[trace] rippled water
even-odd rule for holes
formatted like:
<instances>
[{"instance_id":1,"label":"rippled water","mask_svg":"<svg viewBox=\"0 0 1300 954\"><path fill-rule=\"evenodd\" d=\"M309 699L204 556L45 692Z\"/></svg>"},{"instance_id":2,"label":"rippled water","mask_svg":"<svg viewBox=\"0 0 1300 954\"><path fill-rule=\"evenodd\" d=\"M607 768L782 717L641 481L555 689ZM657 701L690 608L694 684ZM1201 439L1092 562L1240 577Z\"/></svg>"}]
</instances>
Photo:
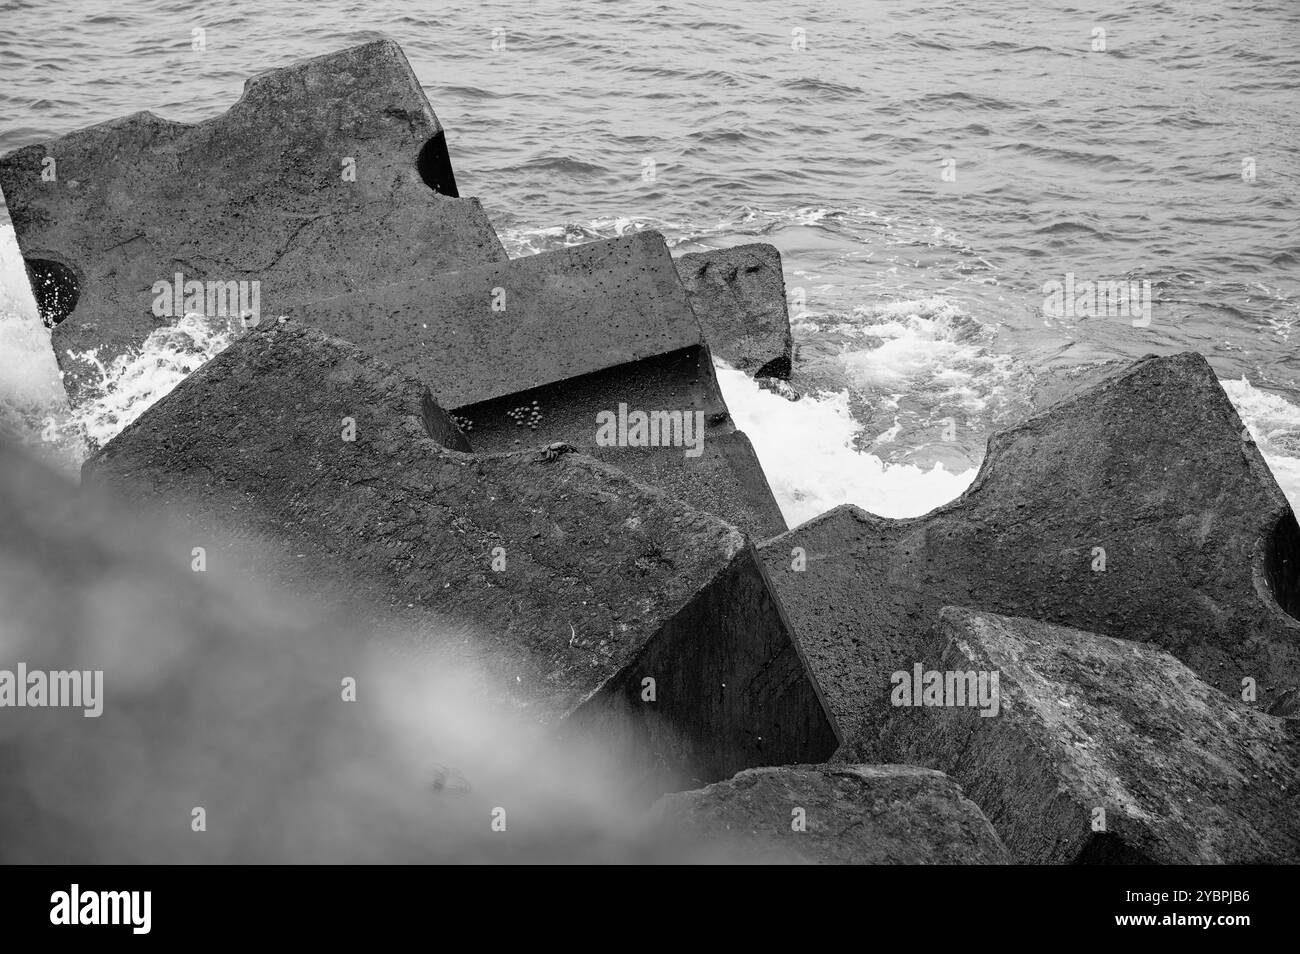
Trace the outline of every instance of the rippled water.
<instances>
[{"instance_id":1,"label":"rippled water","mask_svg":"<svg viewBox=\"0 0 1300 954\"><path fill-rule=\"evenodd\" d=\"M367 4L236 2L197 8L176 2L5 4L0 35L0 152L146 107L172 119L199 120L229 107L249 73L389 34L402 44L447 131L461 194L480 196L513 256L654 226L682 251L762 239L781 249L796 314L797 384L821 392L794 406L725 375L729 400L796 520L848 498L884 513L920 512L960 491L991 430L1025 415L1042 387L1096 362L1191 349L1206 353L1293 499L1300 499L1300 116L1300 6L1295 0L1072 5L1048 0L1009 13L1007 4L960 2L584 2ZM1043 284L1069 273L1081 280L1148 279L1155 299L1148 327L1124 318L1058 318L1043 315ZM35 393L49 388L48 369L0 328L7 381ZM7 268L0 279L0 309L21 312L21 273ZM191 51L193 28L205 30L206 52ZM948 419L956 422L959 441L938 439Z\"/></svg>"}]
</instances>

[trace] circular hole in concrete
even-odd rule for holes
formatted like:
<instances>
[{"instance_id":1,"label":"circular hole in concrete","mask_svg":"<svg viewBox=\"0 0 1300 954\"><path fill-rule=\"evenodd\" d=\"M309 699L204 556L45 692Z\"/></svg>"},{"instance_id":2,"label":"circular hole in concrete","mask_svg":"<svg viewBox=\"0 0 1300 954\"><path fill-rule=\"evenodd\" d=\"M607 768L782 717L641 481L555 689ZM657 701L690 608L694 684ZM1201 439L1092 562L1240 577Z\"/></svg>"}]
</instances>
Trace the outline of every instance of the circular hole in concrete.
<instances>
[{"instance_id":1,"label":"circular hole in concrete","mask_svg":"<svg viewBox=\"0 0 1300 954\"><path fill-rule=\"evenodd\" d=\"M444 132L440 131L425 143L420 152L417 162L417 169L423 181L435 192L448 197L459 197L450 160Z\"/></svg>"},{"instance_id":2,"label":"circular hole in concrete","mask_svg":"<svg viewBox=\"0 0 1300 954\"><path fill-rule=\"evenodd\" d=\"M79 282L72 268L56 261L41 259L26 259L25 263L31 286L42 320L47 327L53 327L67 318L75 309L79 296Z\"/></svg>"},{"instance_id":3,"label":"circular hole in concrete","mask_svg":"<svg viewBox=\"0 0 1300 954\"><path fill-rule=\"evenodd\" d=\"M1288 510L1280 520L1274 530L1268 545L1265 564L1265 573L1270 589L1284 611L1300 620L1300 526L1293 512Z\"/></svg>"}]
</instances>

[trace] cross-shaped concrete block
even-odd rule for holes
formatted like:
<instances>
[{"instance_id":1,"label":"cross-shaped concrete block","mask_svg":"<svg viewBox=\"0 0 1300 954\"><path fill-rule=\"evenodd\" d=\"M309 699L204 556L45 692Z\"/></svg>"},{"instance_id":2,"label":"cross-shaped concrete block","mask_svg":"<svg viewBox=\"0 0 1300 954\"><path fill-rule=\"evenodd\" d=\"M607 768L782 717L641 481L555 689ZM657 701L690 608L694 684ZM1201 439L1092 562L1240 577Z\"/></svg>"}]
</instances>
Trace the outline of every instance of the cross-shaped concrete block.
<instances>
[{"instance_id":1,"label":"cross-shaped concrete block","mask_svg":"<svg viewBox=\"0 0 1300 954\"><path fill-rule=\"evenodd\" d=\"M242 98L224 114L191 126L142 112L14 151L0 159L0 183L45 321L56 324L52 340L74 405L93 395L100 375L88 351L103 365L140 347L150 334L194 311L226 327L277 315L300 301L507 258L478 200L459 198L443 130L399 46L384 39L258 74L247 81Z\"/></svg>"}]
</instances>

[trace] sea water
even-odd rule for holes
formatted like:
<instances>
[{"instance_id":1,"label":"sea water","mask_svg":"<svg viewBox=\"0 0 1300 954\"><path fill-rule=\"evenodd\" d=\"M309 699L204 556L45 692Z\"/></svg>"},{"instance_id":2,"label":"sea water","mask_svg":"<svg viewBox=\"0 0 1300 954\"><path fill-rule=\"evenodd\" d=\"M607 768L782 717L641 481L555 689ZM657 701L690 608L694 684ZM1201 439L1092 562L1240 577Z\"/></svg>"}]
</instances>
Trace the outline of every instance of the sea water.
<instances>
[{"instance_id":1,"label":"sea water","mask_svg":"<svg viewBox=\"0 0 1300 954\"><path fill-rule=\"evenodd\" d=\"M191 122L228 109L251 73L389 34L401 43L445 128L462 195L480 195L512 257L653 228L679 253L761 240L781 250L797 349L794 394L780 395L721 365L718 374L735 420L750 436L791 525L845 501L886 516L918 515L960 494L975 476L989 434L1030 414L1054 384L1109 363L1190 349L1206 354L1292 503L1300 503L1300 116L1299 6L1293 2L1094 3L1089 10L1050 0L1017 11L972 1L697 2L376 4L232 2L211 16L168 1L136 0L6 10L0 38L0 153L141 109ZM95 399L70 413L5 214L0 209L0 424L71 469L234 338L229 328L189 315L166 320L137 353L108 361L83 353L100 382ZM1151 288L1150 322L1050 312L1043 290L1064 281L1123 281Z\"/></svg>"}]
</instances>

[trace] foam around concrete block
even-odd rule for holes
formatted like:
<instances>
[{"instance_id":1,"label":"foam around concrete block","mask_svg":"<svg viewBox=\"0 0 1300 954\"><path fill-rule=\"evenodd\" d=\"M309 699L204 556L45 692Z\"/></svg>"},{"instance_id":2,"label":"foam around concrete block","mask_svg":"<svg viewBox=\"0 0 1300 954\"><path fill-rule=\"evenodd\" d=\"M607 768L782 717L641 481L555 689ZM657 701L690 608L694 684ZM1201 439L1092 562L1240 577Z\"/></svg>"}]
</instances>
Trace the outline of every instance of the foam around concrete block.
<instances>
[{"instance_id":1,"label":"foam around concrete block","mask_svg":"<svg viewBox=\"0 0 1300 954\"><path fill-rule=\"evenodd\" d=\"M430 438L452 427L425 387L350 343L288 321L256 329L204 366L105 447L83 470L87 483L107 482L139 504L180 512L200 537L209 530L264 541L277 556L248 572L271 575L292 591L373 609L374 617L413 633L415 642L438 639L447 621L471 625L475 636L462 648L489 669L491 689L548 723L595 724L648 748L647 759L680 780L723 778L742 767L826 757L837 742L754 551L735 528L579 453L548 454L537 446L518 453L477 455L459 452Z\"/></svg>"},{"instance_id":2,"label":"foam around concrete block","mask_svg":"<svg viewBox=\"0 0 1300 954\"><path fill-rule=\"evenodd\" d=\"M851 507L839 507L763 545L763 559L836 719L846 735L860 732L867 718L864 699L877 697L895 670L910 668L919 644L943 605L963 605L1148 642L1173 653L1210 685L1239 698L1245 678L1253 681L1260 709L1300 679L1300 533L1285 498L1204 357L1188 353L1145 359L1018 426L994 435L975 483L959 499L920 518L890 521Z\"/></svg>"},{"instance_id":3,"label":"foam around concrete block","mask_svg":"<svg viewBox=\"0 0 1300 954\"><path fill-rule=\"evenodd\" d=\"M945 607L932 638L917 658L926 671L999 674L997 714L985 717L974 705L894 706L879 698L882 728L873 748L882 757L932 767L952 776L989 817L1018 861L1025 863L1295 864L1300 858L1300 817L1295 810L1295 791L1300 779L1300 748L1285 723L1208 687L1173 656L1147 645L1039 622Z\"/></svg>"},{"instance_id":4,"label":"foam around concrete block","mask_svg":"<svg viewBox=\"0 0 1300 954\"><path fill-rule=\"evenodd\" d=\"M53 342L74 404L93 394L99 376L93 363L69 355L93 350L103 366L139 348L150 334L182 317L155 314L156 283L169 282L259 282L259 313L272 317L303 300L440 271L507 258L477 199L459 199L444 132L397 43L384 39L258 74L247 81L242 98L222 115L191 126L141 112L17 150L0 159L0 177L17 237L48 323L56 321ZM209 308L205 287L203 314L214 324L238 323L241 315L215 295Z\"/></svg>"}]
</instances>

